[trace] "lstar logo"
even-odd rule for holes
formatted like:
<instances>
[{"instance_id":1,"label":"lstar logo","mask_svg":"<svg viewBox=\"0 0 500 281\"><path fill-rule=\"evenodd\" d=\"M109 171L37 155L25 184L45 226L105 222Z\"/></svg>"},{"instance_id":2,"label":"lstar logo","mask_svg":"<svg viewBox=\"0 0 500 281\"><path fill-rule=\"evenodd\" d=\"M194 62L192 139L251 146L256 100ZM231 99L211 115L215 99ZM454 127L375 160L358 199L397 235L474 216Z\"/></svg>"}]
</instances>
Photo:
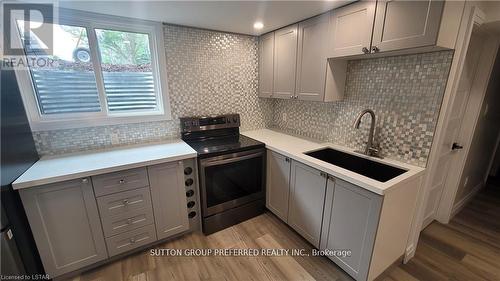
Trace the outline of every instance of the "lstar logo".
<instances>
[{"instance_id":1,"label":"lstar logo","mask_svg":"<svg viewBox=\"0 0 500 281\"><path fill-rule=\"evenodd\" d=\"M54 8L52 4L16 3L5 3L2 5L3 11L3 56L21 56L25 55L25 50L32 54L52 55L53 51L53 27L52 23L54 19Z\"/></svg>"}]
</instances>

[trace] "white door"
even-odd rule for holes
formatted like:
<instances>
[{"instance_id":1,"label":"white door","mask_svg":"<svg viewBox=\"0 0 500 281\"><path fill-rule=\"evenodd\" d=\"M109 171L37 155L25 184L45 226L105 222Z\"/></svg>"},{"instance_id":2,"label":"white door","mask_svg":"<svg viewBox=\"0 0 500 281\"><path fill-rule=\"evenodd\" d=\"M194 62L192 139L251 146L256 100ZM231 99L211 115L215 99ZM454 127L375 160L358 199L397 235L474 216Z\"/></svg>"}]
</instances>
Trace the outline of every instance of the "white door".
<instances>
[{"instance_id":1,"label":"white door","mask_svg":"<svg viewBox=\"0 0 500 281\"><path fill-rule=\"evenodd\" d=\"M426 201L427 203L425 210L423 224L422 228L428 225L435 217L443 190L446 185L451 183L452 177L456 176L456 171L450 169L452 163L458 161L457 156L461 153L463 153L461 149L452 149L454 143L460 144L459 135L466 106L468 102L470 91L476 72L480 55L482 50L482 38L473 32L470 41L461 75L459 80L459 84L452 107L451 112L440 148L438 162L432 176L431 187Z\"/></svg>"}]
</instances>

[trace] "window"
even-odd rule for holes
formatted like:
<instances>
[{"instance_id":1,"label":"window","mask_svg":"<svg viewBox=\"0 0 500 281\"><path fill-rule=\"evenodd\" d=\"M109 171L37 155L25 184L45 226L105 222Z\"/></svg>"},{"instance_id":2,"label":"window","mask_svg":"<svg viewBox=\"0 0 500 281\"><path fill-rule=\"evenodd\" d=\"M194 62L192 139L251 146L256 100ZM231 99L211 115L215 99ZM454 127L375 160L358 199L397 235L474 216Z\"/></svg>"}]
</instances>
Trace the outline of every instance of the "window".
<instances>
[{"instance_id":1,"label":"window","mask_svg":"<svg viewBox=\"0 0 500 281\"><path fill-rule=\"evenodd\" d=\"M44 43L32 32L22 41L27 59L48 58L53 62L41 65L32 65L20 76L25 75L26 79L19 79L20 85L23 81L30 86L21 87L33 130L41 130L139 122L170 119L168 99L166 93L165 58L163 52L163 35L161 23L156 23L76 12L72 12L66 17L60 12L59 22L52 24L54 45L52 54L33 50L33 46L39 46ZM17 21L19 33L24 30L25 22Z\"/></svg>"}]
</instances>

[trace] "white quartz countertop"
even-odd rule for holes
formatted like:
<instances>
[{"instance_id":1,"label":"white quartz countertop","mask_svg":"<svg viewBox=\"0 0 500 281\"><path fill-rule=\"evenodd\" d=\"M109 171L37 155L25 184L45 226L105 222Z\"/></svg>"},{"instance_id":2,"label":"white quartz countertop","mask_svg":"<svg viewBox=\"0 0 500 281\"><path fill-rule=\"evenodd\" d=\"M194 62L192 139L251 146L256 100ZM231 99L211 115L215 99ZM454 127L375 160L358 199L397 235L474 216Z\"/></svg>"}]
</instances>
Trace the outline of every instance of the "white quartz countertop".
<instances>
[{"instance_id":1,"label":"white quartz countertop","mask_svg":"<svg viewBox=\"0 0 500 281\"><path fill-rule=\"evenodd\" d=\"M351 149L330 143L320 143L268 129L242 132L242 134L249 137L265 143L267 148L271 150L336 177L364 188L375 193L382 195L387 193L394 187L402 183L420 175L424 172L423 168L388 159L380 159L363 155L355 152ZM304 154L306 152L317 150L325 147L329 147L361 157L406 170L408 171L386 182L381 182L350 171Z\"/></svg>"},{"instance_id":2,"label":"white quartz countertop","mask_svg":"<svg viewBox=\"0 0 500 281\"><path fill-rule=\"evenodd\" d=\"M52 183L100 174L168 162L197 157L197 153L191 147L181 140L176 139L170 141L145 145L130 146L111 149L54 156L43 157L32 166L15 181L12 185L14 189L20 189Z\"/></svg>"}]
</instances>

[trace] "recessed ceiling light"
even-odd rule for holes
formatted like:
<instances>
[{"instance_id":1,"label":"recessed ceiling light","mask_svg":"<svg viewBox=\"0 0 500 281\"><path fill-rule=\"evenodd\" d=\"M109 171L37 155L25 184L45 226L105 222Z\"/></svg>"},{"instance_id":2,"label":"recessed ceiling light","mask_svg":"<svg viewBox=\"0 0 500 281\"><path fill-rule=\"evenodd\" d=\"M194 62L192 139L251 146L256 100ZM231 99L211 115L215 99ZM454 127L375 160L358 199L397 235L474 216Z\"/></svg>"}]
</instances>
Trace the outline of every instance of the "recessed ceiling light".
<instances>
[{"instance_id":1,"label":"recessed ceiling light","mask_svg":"<svg viewBox=\"0 0 500 281\"><path fill-rule=\"evenodd\" d=\"M262 29L264 26L262 22L255 22L253 26L255 30L256 29Z\"/></svg>"}]
</instances>

